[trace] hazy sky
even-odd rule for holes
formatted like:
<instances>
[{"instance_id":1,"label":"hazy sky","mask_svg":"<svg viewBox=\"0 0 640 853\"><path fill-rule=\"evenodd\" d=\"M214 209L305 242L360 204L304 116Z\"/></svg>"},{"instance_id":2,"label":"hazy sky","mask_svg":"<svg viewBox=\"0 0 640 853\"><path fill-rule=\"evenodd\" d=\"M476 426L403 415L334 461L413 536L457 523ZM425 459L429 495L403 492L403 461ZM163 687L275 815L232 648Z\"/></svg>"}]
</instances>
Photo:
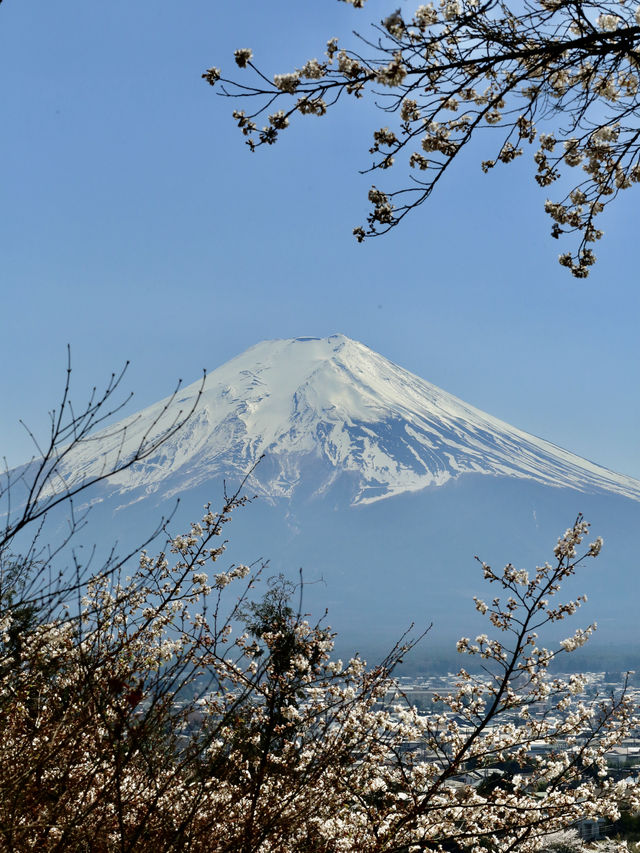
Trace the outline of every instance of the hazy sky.
<instances>
[{"instance_id":1,"label":"hazy sky","mask_svg":"<svg viewBox=\"0 0 640 853\"><path fill-rule=\"evenodd\" d=\"M628 190L604 220L605 238L596 248L599 262L587 281L573 280L555 259L566 248L549 237L550 222L542 210L546 192L535 185L531 160L524 158L485 177L480 170L481 150L472 152L426 205L390 236L357 246L350 231L365 218L371 176L361 176L376 121L371 105L352 101L332 117L308 117L288 130L277 145L250 155L230 116L235 103L218 97L199 75L212 64L234 72L233 49L248 46L268 73L286 72L323 52L327 38L366 26L399 4L370 1L363 12L332 0L298 3L293 0L188 0L113 0L109 4L74 0L5 0L0 11L1 169L0 302L0 449L14 465L30 452L18 418L41 430L63 384L67 341L72 345L77 399L131 358L129 380L139 407L168 394L178 376L189 382L262 339L342 332L489 413L623 473L640 477L639 319L637 190Z\"/></svg>"}]
</instances>

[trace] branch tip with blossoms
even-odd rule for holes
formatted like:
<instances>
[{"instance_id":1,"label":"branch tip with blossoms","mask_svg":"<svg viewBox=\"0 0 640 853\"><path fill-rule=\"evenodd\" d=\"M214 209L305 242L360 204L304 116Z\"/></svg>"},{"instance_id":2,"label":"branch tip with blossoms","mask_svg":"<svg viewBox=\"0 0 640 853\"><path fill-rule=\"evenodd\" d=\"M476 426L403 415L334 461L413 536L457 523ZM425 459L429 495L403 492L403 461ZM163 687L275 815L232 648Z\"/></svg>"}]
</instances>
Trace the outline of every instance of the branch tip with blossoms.
<instances>
[{"instance_id":1,"label":"branch tip with blossoms","mask_svg":"<svg viewBox=\"0 0 640 853\"><path fill-rule=\"evenodd\" d=\"M342 96L371 97L384 116L384 126L373 131L373 163L366 171L397 169L400 164L407 170L399 188L384 190L385 204L374 201L366 225L354 228L356 241L387 233L430 197L437 184L472 140L487 133L499 136L493 156L481 162L485 173L500 163L507 164L531 150L537 184L544 189L553 184L564 187L557 200L547 200L544 208L552 220L551 234L555 239L573 237L576 250L561 253L558 261L576 277L585 279L596 260L591 244L603 236L595 219L621 191L640 181L640 137L638 87L640 60L640 6L623 2L537 0L515 7L493 0L443 0L418 6L411 16L398 9L374 26L374 38L358 37L367 55L340 46L338 38L328 40L323 60L311 59L302 67L270 78L251 64L251 50L236 50L236 63L242 68L252 67L257 79L252 83L223 78L216 67L202 75L211 85L222 79L221 95L253 101L257 108L238 122L251 150L274 143L295 114L324 116ZM255 120L280 100L294 99L274 114L283 116L283 124L258 126ZM360 9L364 1L345 0Z\"/></svg>"}]
</instances>

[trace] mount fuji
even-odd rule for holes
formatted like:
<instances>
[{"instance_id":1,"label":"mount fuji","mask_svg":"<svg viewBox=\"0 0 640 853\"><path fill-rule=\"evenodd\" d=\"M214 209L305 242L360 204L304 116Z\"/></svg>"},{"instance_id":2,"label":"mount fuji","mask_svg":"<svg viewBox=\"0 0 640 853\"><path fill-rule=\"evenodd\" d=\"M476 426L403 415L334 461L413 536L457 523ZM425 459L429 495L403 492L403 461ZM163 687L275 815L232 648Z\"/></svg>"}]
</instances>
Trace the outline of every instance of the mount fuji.
<instances>
[{"instance_id":1,"label":"mount fuji","mask_svg":"<svg viewBox=\"0 0 640 853\"><path fill-rule=\"evenodd\" d=\"M576 580L576 589L592 598L582 621L600 621L600 647L637 646L639 640L633 593L636 587L636 533L640 520L640 482L588 461L476 409L344 335L261 342L209 374L193 415L157 452L93 489L86 498L92 505L93 536L128 545L180 496L180 509L171 522L174 529L197 518L203 503L219 500L224 478L233 488L250 472L244 491L259 498L236 516L230 530L229 559L245 562L268 557L271 573L305 571L304 607L317 616L327 607L330 621L346 645L374 655L388 646L410 622L434 625L428 648L437 649L461 633L487 629L469 602L484 586L473 555L498 565L510 562L530 567L550 558L555 540L581 511L605 541L603 555ZM61 472L68 482L77 482L135 451L144 435L151 437L196 401L201 383L193 383L168 405L164 400L92 436L78 447Z\"/></svg>"},{"instance_id":2,"label":"mount fuji","mask_svg":"<svg viewBox=\"0 0 640 853\"><path fill-rule=\"evenodd\" d=\"M123 499L155 494L168 498L222 477L240 480L260 460L247 485L270 501L328 493L340 479L349 484L352 505L368 504L401 494L418 492L470 474L512 478L588 493L612 493L640 502L640 482L608 470L498 420L388 361L362 344L338 334L325 339L311 338L269 341L258 344L210 373L193 417L156 454L110 480ZM200 382L187 387L162 417L167 401L161 401L97 435L68 460L64 474L71 478L91 476L117 456L127 458L155 422L158 433L178 408L189 409L200 391Z\"/></svg>"}]
</instances>

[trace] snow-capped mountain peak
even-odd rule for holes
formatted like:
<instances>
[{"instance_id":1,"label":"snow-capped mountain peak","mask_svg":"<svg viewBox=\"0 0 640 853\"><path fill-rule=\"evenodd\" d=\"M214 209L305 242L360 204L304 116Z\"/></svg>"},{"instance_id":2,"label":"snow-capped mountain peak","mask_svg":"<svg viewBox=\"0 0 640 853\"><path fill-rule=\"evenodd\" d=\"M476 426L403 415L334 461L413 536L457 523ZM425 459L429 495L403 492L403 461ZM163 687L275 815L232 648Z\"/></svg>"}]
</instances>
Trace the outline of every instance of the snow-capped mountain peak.
<instances>
[{"instance_id":1,"label":"snow-capped mountain peak","mask_svg":"<svg viewBox=\"0 0 640 853\"><path fill-rule=\"evenodd\" d=\"M113 478L111 482L119 491L168 496L220 477L241 479L262 455L264 459L251 477L251 487L271 499L291 497L300 487L313 492L324 492L337 478L347 477L354 503L372 502L397 494L422 490L470 473L526 479L552 486L568 487L587 492L610 491L640 501L640 482L612 472L488 415L388 361L364 345L338 334L327 338L302 338L261 342L210 373L203 394L193 417L152 456ZM123 447L121 431L115 426L96 435L69 460L69 474L75 477L96 473L106 460L132 452L166 404L162 401L121 422L127 433ZM187 409L198 393L199 381L183 389L157 429L179 408Z\"/></svg>"}]
</instances>

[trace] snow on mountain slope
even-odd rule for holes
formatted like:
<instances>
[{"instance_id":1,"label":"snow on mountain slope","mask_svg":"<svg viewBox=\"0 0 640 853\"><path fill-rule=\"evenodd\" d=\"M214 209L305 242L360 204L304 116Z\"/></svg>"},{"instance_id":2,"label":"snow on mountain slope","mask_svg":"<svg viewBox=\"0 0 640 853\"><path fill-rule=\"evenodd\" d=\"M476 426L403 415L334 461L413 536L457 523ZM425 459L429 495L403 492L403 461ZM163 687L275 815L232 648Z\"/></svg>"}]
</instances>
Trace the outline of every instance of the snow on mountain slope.
<instances>
[{"instance_id":1,"label":"snow on mountain slope","mask_svg":"<svg viewBox=\"0 0 640 853\"><path fill-rule=\"evenodd\" d=\"M640 482L612 472L509 425L469 405L388 361L362 344L337 334L326 339L306 338L261 342L209 374L203 395L193 418L150 458L111 479L112 486L121 493L131 493L124 503L155 492L167 497L217 477L241 479L262 454L266 456L250 480L250 487L270 498L291 497L299 486L321 494L342 474L349 475L353 503L368 503L401 493L421 490L469 473L527 479L555 487L568 487L585 492L609 491L640 501ZM124 444L118 426L98 432L69 460L67 475L74 480L98 471L107 460L131 454L164 406L164 400L119 423L127 429ZM199 389L198 381L184 389L160 424L166 423L178 408L188 409Z\"/></svg>"}]
</instances>

